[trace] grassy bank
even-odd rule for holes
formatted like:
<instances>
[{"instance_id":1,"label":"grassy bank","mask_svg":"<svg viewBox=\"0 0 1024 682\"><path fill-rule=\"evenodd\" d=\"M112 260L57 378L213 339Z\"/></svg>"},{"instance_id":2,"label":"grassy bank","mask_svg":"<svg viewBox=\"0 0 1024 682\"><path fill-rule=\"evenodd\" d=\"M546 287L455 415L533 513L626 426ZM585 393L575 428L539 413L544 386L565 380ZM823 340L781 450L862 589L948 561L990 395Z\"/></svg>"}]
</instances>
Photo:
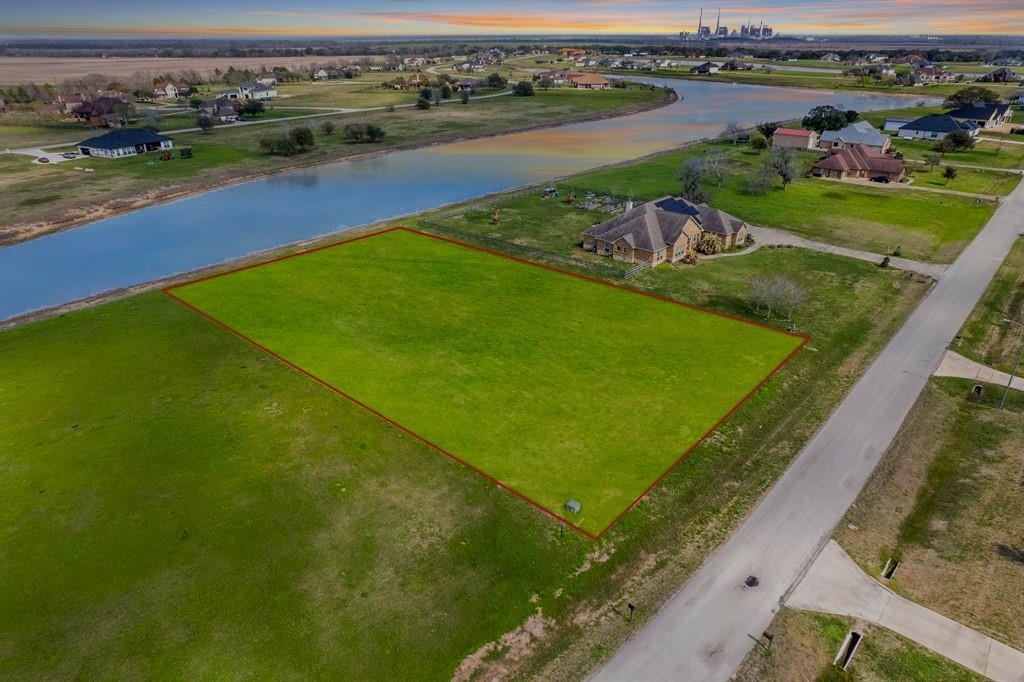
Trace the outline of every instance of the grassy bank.
<instances>
[{"instance_id":1,"label":"grassy bank","mask_svg":"<svg viewBox=\"0 0 1024 682\"><path fill-rule=\"evenodd\" d=\"M299 122L311 126L316 133L316 147L293 157L270 156L259 149L259 139L295 125L290 123L230 128L175 136L176 146L193 148L193 159L158 162L153 154L115 160L83 159L43 167L33 163L30 156L0 155L0 188L11 201L0 222L0 241L9 243L29 235L83 222L109 213L153 203L166 198L213 187L242 178L369 153L448 140L501 133L538 126L611 115L660 105L667 100L664 92L634 87L597 92L566 90L540 92L534 97L504 96L473 101L466 105L454 102L425 111L410 109L341 115ZM327 135L318 128L327 119L339 127L351 122L374 123L386 130L386 139L380 144L347 144L339 131ZM74 167L93 169L89 174Z\"/></svg>"},{"instance_id":2,"label":"grassy bank","mask_svg":"<svg viewBox=\"0 0 1024 682\"><path fill-rule=\"evenodd\" d=\"M0 507L0 589L3 675L12 676L256 676L327 675L447 680L455 669L485 675L505 671L580 674L629 636L734 527L794 456L926 290L900 273L855 261L798 250L768 250L683 270L664 268L640 276L637 287L749 318L746 292L753 275L783 273L809 286L812 296L796 317L812 344L597 544L567 532L528 505L279 363L155 291L0 333L0 409L0 470L4 471L5 504ZM633 621L621 616L627 599L641 605Z\"/></svg>"},{"instance_id":3,"label":"grassy bank","mask_svg":"<svg viewBox=\"0 0 1024 682\"><path fill-rule=\"evenodd\" d=\"M758 646L753 649L734 678L739 682L788 682L795 680L822 682L838 682L858 680L864 682L982 682L985 678L886 629L855 621L851 618L783 609L775 618L770 628L776 637L769 652ZM851 627L856 627L864 636L849 668L844 672L833 665L833 660Z\"/></svg>"},{"instance_id":4,"label":"grassy bank","mask_svg":"<svg viewBox=\"0 0 1024 682\"><path fill-rule=\"evenodd\" d=\"M872 478L836 531L836 540L870 575L878 575L889 558L902 562L889 587L912 600L1018 649L1024 646L1024 607L1019 598L1020 573L1024 560L1020 539L1024 534L1024 518L1018 512L1024 504L1019 475L1024 463L1024 394L1012 391L1003 410L996 408L1002 389L988 385L984 398L977 402L968 399L973 381L960 379L932 378Z\"/></svg>"},{"instance_id":5,"label":"grassy bank","mask_svg":"<svg viewBox=\"0 0 1024 682\"><path fill-rule=\"evenodd\" d=\"M979 304L960 330L961 341L953 344L952 349L983 364L1007 372L1012 370L1024 339L1024 332L1018 327L1001 322L1005 317L1024 323L1024 240L1017 240L1004 261Z\"/></svg>"}]
</instances>

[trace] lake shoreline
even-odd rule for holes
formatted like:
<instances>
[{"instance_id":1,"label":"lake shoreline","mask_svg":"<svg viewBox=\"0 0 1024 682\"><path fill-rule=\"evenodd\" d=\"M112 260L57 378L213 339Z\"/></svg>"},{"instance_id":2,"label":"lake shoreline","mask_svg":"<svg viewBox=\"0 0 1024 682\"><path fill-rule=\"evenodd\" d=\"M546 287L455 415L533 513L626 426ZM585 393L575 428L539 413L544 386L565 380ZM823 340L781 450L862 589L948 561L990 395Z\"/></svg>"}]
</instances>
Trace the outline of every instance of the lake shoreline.
<instances>
[{"instance_id":1,"label":"lake shoreline","mask_svg":"<svg viewBox=\"0 0 1024 682\"><path fill-rule=\"evenodd\" d=\"M482 139L594 121L623 117L672 105L680 99L674 91L670 96L641 104L636 104L609 112L586 114L578 116L476 135L448 134L418 142L328 159L298 161L277 168L259 172L234 175L211 182L201 182L169 192L152 191L132 198L113 199L81 213L62 219L56 219L27 223L23 222L0 227L0 249L48 235L70 230L98 220L120 215L151 206L170 202L226 187L334 163L353 161L386 155L391 153L478 139Z\"/></svg>"}]
</instances>

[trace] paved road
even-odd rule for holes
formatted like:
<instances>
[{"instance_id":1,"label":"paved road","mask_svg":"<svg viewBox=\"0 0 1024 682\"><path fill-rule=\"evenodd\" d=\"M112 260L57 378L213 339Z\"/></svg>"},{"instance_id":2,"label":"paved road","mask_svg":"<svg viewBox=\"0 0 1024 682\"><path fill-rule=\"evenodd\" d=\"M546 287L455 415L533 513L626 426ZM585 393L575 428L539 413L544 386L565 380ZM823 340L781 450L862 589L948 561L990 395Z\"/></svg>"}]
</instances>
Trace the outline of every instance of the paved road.
<instances>
[{"instance_id":1,"label":"paved road","mask_svg":"<svg viewBox=\"0 0 1024 682\"><path fill-rule=\"evenodd\" d=\"M787 600L786 605L794 608L848 616L878 624L902 635L929 649L997 682L1024 682L1024 653L900 596L865 574L834 540L830 540Z\"/></svg>"},{"instance_id":2,"label":"paved road","mask_svg":"<svg viewBox=\"0 0 1024 682\"><path fill-rule=\"evenodd\" d=\"M769 493L731 537L637 635L594 678L598 680L689 681L709 682L728 679L771 621L782 600L818 554L834 528L866 482L961 325L976 304L1024 225L1024 184L1008 197L986 226L947 271ZM743 587L745 577L755 574L761 582L757 588Z\"/></svg>"}]
</instances>

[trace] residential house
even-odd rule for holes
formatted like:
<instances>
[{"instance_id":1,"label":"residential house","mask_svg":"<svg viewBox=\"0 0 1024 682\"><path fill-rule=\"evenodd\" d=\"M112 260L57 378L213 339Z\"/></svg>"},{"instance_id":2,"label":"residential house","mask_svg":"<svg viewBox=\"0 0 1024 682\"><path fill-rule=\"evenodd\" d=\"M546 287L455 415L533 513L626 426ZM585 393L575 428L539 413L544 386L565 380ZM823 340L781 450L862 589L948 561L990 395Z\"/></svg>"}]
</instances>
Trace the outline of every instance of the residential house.
<instances>
[{"instance_id":1,"label":"residential house","mask_svg":"<svg viewBox=\"0 0 1024 682\"><path fill-rule=\"evenodd\" d=\"M472 91L485 86L486 82L484 79L478 78L462 78L454 84L456 89L461 91L464 90Z\"/></svg>"},{"instance_id":2,"label":"residential house","mask_svg":"<svg viewBox=\"0 0 1024 682\"><path fill-rule=\"evenodd\" d=\"M917 67L912 74L912 80L915 85L923 84L944 83L952 82L957 79L957 75L949 72L944 71L941 67L933 66Z\"/></svg>"},{"instance_id":3,"label":"residential house","mask_svg":"<svg viewBox=\"0 0 1024 682\"><path fill-rule=\"evenodd\" d=\"M320 68L313 71L311 75L313 80L324 81L329 79L329 72L324 68Z\"/></svg>"},{"instance_id":4,"label":"residential house","mask_svg":"<svg viewBox=\"0 0 1024 682\"><path fill-rule=\"evenodd\" d=\"M752 70L753 66L751 63L734 60L729 60L721 66L721 70L729 71Z\"/></svg>"},{"instance_id":5,"label":"residential house","mask_svg":"<svg viewBox=\"0 0 1024 682\"><path fill-rule=\"evenodd\" d=\"M821 61L830 62L839 62L843 59L837 53L831 52L827 53L820 58Z\"/></svg>"},{"instance_id":6,"label":"residential house","mask_svg":"<svg viewBox=\"0 0 1024 682\"><path fill-rule=\"evenodd\" d=\"M772 148L816 149L819 137L817 131L780 127L775 130L772 139Z\"/></svg>"},{"instance_id":7,"label":"residential house","mask_svg":"<svg viewBox=\"0 0 1024 682\"><path fill-rule=\"evenodd\" d=\"M216 116L218 111L229 107L236 111L239 109L239 103L237 98L232 98L225 96L219 97L201 102L198 111L205 113L211 116Z\"/></svg>"},{"instance_id":8,"label":"residential house","mask_svg":"<svg viewBox=\"0 0 1024 682\"><path fill-rule=\"evenodd\" d=\"M1021 81L1021 76L1017 75L1009 68L1004 67L990 72L979 77L977 82L1008 83L1015 83Z\"/></svg>"},{"instance_id":9,"label":"residential house","mask_svg":"<svg viewBox=\"0 0 1024 682\"><path fill-rule=\"evenodd\" d=\"M712 62L708 61L690 69L690 72L694 74L706 74L704 75L714 74L719 72L719 66Z\"/></svg>"},{"instance_id":10,"label":"residential house","mask_svg":"<svg viewBox=\"0 0 1024 682\"><path fill-rule=\"evenodd\" d=\"M812 172L821 177L841 179L857 178L868 179L884 177L891 181L899 181L904 177L906 169L903 162L879 151L875 147L859 144L853 144L836 153L827 155L812 166Z\"/></svg>"},{"instance_id":11,"label":"residential house","mask_svg":"<svg viewBox=\"0 0 1024 682\"><path fill-rule=\"evenodd\" d=\"M949 116L959 121L972 121L983 129L1008 124L1012 121L1012 111L1009 104L980 102L980 101L948 112Z\"/></svg>"},{"instance_id":12,"label":"residential house","mask_svg":"<svg viewBox=\"0 0 1024 682\"><path fill-rule=\"evenodd\" d=\"M573 58L582 57L586 55L586 51L581 49L569 47L558 48L557 52L564 58Z\"/></svg>"},{"instance_id":13,"label":"residential house","mask_svg":"<svg viewBox=\"0 0 1024 682\"><path fill-rule=\"evenodd\" d=\"M598 90L602 90L611 87L611 82L600 74L591 72L575 74L566 76L567 80L572 87L583 89Z\"/></svg>"},{"instance_id":14,"label":"residential house","mask_svg":"<svg viewBox=\"0 0 1024 682\"><path fill-rule=\"evenodd\" d=\"M93 126L102 126L117 127L126 123L129 107L123 100L112 97L102 96L88 102L84 102L72 112L75 118L82 120Z\"/></svg>"},{"instance_id":15,"label":"residential house","mask_svg":"<svg viewBox=\"0 0 1024 682\"><path fill-rule=\"evenodd\" d=\"M239 99L244 99L262 101L268 101L277 96L277 91L275 86L262 84L256 81L251 81L238 86Z\"/></svg>"},{"instance_id":16,"label":"residential house","mask_svg":"<svg viewBox=\"0 0 1024 682\"><path fill-rule=\"evenodd\" d=\"M561 86L566 84L567 72L561 71L546 71L538 74L539 80L547 78L551 80L555 86ZM580 73L575 75L581 75Z\"/></svg>"},{"instance_id":17,"label":"residential house","mask_svg":"<svg viewBox=\"0 0 1024 682\"><path fill-rule=\"evenodd\" d=\"M749 229L743 221L704 204L697 205L681 198L666 196L628 209L622 214L595 225L582 234L582 247L623 262L656 265L666 262L673 263L681 261L691 249L696 249L704 233L716 234L725 248L745 243Z\"/></svg>"},{"instance_id":18,"label":"residential house","mask_svg":"<svg viewBox=\"0 0 1024 682\"><path fill-rule=\"evenodd\" d=\"M77 94L70 94L66 95L58 95L58 101L61 109L61 113L69 115L73 114L74 110L81 106L84 102L83 98Z\"/></svg>"},{"instance_id":19,"label":"residential house","mask_svg":"<svg viewBox=\"0 0 1024 682\"><path fill-rule=\"evenodd\" d=\"M873 127L869 122L862 120L836 131L825 131L821 134L818 146L822 149L833 153L844 149L853 144L868 146L880 153L886 152L890 145L890 138Z\"/></svg>"},{"instance_id":20,"label":"residential house","mask_svg":"<svg viewBox=\"0 0 1024 682\"><path fill-rule=\"evenodd\" d=\"M185 97L191 94L193 88L188 84L183 82L172 82L168 81L161 84L154 89L154 94L158 97L174 99L181 97Z\"/></svg>"},{"instance_id":21,"label":"residential house","mask_svg":"<svg viewBox=\"0 0 1024 682\"><path fill-rule=\"evenodd\" d=\"M263 72L254 80L258 83L265 85L271 86L275 86L278 82L278 76L276 73L268 72Z\"/></svg>"},{"instance_id":22,"label":"residential house","mask_svg":"<svg viewBox=\"0 0 1024 682\"><path fill-rule=\"evenodd\" d=\"M905 125L911 122L914 119L891 117L890 118L886 118L882 130L897 131Z\"/></svg>"},{"instance_id":23,"label":"residential house","mask_svg":"<svg viewBox=\"0 0 1024 682\"><path fill-rule=\"evenodd\" d=\"M892 63L897 64L918 64L924 61L924 58L917 54L910 54L892 59Z\"/></svg>"},{"instance_id":24,"label":"residential house","mask_svg":"<svg viewBox=\"0 0 1024 682\"><path fill-rule=\"evenodd\" d=\"M949 134L955 132L965 132L973 137L978 134L980 127L972 121L960 121L947 114L936 114L923 116L908 123L899 128L898 137L905 139L915 139L942 140Z\"/></svg>"},{"instance_id":25,"label":"residential house","mask_svg":"<svg viewBox=\"0 0 1024 682\"><path fill-rule=\"evenodd\" d=\"M121 158L153 151L169 150L174 146L171 138L144 130L132 129L119 129L83 141L77 144L78 152L84 156L104 158Z\"/></svg>"}]
</instances>

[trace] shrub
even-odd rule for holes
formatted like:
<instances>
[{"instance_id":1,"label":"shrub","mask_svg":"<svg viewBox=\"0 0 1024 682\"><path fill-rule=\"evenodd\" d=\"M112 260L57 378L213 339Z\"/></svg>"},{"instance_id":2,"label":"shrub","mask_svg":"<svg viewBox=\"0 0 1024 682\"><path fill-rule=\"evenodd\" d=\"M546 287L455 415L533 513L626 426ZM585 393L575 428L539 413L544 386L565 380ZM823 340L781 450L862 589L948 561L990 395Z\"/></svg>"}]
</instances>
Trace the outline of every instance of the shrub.
<instances>
[{"instance_id":1,"label":"shrub","mask_svg":"<svg viewBox=\"0 0 1024 682\"><path fill-rule=\"evenodd\" d=\"M312 130L307 126L297 126L288 131L288 138L293 142L300 151L315 145L315 138Z\"/></svg>"},{"instance_id":2,"label":"shrub","mask_svg":"<svg viewBox=\"0 0 1024 682\"><path fill-rule=\"evenodd\" d=\"M320 126L320 130L325 134L329 135L333 133L336 128L335 124L331 121L324 121Z\"/></svg>"},{"instance_id":3,"label":"shrub","mask_svg":"<svg viewBox=\"0 0 1024 682\"><path fill-rule=\"evenodd\" d=\"M378 126L373 124L364 124L355 123L345 125L343 129L343 134L347 142L356 143L374 143L382 141L385 136L384 130Z\"/></svg>"},{"instance_id":4,"label":"shrub","mask_svg":"<svg viewBox=\"0 0 1024 682\"><path fill-rule=\"evenodd\" d=\"M446 82L441 85L440 94L443 99L448 99L452 97L453 91L450 85Z\"/></svg>"},{"instance_id":5,"label":"shrub","mask_svg":"<svg viewBox=\"0 0 1024 682\"><path fill-rule=\"evenodd\" d=\"M470 97L468 90L462 90L460 93L460 102L463 104L468 104Z\"/></svg>"},{"instance_id":6,"label":"shrub","mask_svg":"<svg viewBox=\"0 0 1024 682\"><path fill-rule=\"evenodd\" d=\"M430 109L431 105L430 99L421 96L418 100L416 104L416 108L422 110L426 110Z\"/></svg>"},{"instance_id":7,"label":"shrub","mask_svg":"<svg viewBox=\"0 0 1024 682\"><path fill-rule=\"evenodd\" d=\"M288 156L293 155L300 151L298 147L289 135L278 133L265 136L259 140L259 147L271 155Z\"/></svg>"},{"instance_id":8,"label":"shrub","mask_svg":"<svg viewBox=\"0 0 1024 682\"><path fill-rule=\"evenodd\" d=\"M519 81L513 88L512 92L513 96L532 96L535 94L533 84L528 81Z\"/></svg>"},{"instance_id":9,"label":"shrub","mask_svg":"<svg viewBox=\"0 0 1024 682\"><path fill-rule=\"evenodd\" d=\"M682 263L688 265L693 265L697 264L699 260L699 256L695 250L691 248L692 249L688 249L681 260Z\"/></svg>"},{"instance_id":10,"label":"shrub","mask_svg":"<svg viewBox=\"0 0 1024 682\"><path fill-rule=\"evenodd\" d=\"M762 134L758 132L753 134L751 137L751 146L755 151L760 152L768 149L769 145L767 138Z\"/></svg>"},{"instance_id":11,"label":"shrub","mask_svg":"<svg viewBox=\"0 0 1024 682\"><path fill-rule=\"evenodd\" d=\"M721 249L721 241L716 234L705 232L701 237L697 249L698 252L705 255L713 255L719 253Z\"/></svg>"},{"instance_id":12,"label":"shrub","mask_svg":"<svg viewBox=\"0 0 1024 682\"><path fill-rule=\"evenodd\" d=\"M265 108L262 102L255 100L248 100L241 104L239 111L243 116L256 116L264 112Z\"/></svg>"}]
</instances>

